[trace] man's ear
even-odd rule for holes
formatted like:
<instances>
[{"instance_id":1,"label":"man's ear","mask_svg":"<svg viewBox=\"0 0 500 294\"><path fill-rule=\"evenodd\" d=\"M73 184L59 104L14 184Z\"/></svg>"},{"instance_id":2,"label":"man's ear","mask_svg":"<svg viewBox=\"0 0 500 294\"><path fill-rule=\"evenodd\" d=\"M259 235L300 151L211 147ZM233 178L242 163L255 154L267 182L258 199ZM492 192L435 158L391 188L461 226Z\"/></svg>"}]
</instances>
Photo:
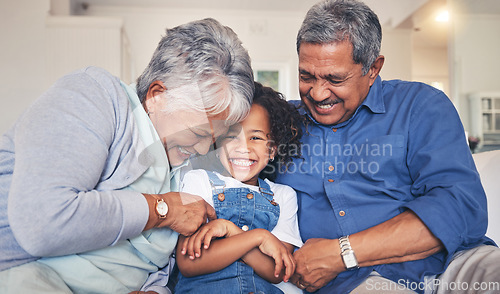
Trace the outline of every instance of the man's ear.
<instances>
[{"instance_id":1,"label":"man's ear","mask_svg":"<svg viewBox=\"0 0 500 294\"><path fill-rule=\"evenodd\" d=\"M143 103L145 109L148 113L153 110L152 109L152 105L155 101L157 96L159 96L167 90L165 86L162 81L157 80L153 82L152 82L149 87L144 100Z\"/></svg>"},{"instance_id":2,"label":"man's ear","mask_svg":"<svg viewBox=\"0 0 500 294\"><path fill-rule=\"evenodd\" d=\"M371 66L368 73L370 81L370 86L372 85L379 74L383 66L385 59L386 58L382 55L379 55L375 61Z\"/></svg>"}]
</instances>

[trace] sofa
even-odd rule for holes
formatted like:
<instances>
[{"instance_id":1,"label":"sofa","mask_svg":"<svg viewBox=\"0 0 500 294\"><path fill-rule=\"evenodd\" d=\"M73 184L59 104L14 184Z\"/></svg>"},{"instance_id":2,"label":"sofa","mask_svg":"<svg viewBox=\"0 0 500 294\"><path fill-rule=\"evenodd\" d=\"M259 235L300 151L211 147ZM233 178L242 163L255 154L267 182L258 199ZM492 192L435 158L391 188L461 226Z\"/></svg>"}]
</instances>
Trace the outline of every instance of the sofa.
<instances>
[{"instance_id":1,"label":"sofa","mask_svg":"<svg viewBox=\"0 0 500 294\"><path fill-rule=\"evenodd\" d=\"M483 187L486 193L488 204L488 219L489 221L486 235L492 239L498 244L500 244L500 150L491 151L472 154L483 185Z\"/></svg>"}]
</instances>

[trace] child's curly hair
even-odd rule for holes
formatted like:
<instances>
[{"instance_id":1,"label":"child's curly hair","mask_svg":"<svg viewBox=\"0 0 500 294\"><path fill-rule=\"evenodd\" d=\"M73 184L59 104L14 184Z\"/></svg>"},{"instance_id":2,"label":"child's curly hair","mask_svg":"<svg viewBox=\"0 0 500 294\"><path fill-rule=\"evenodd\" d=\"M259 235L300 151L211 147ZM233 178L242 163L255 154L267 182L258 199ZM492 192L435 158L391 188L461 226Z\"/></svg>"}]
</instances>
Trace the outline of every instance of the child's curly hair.
<instances>
[{"instance_id":1,"label":"child's curly hair","mask_svg":"<svg viewBox=\"0 0 500 294\"><path fill-rule=\"evenodd\" d=\"M304 120L303 116L299 113L295 106L287 102L282 94L255 81L255 90L253 103L261 106L267 110L269 118L272 144L276 147L276 154L273 161L269 163L259 175L259 177L274 180L276 176L276 172L280 169L286 168L287 164L294 158L301 158L301 141L302 133L301 124Z\"/></svg>"}]
</instances>

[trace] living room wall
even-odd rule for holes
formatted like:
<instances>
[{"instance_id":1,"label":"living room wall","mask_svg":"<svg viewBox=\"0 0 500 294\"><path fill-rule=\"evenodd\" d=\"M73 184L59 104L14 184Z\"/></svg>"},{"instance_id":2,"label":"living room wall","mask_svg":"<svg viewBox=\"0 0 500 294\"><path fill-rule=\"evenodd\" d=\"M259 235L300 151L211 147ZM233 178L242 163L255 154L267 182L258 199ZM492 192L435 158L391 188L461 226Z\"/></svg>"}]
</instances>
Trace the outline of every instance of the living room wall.
<instances>
[{"instance_id":1,"label":"living room wall","mask_svg":"<svg viewBox=\"0 0 500 294\"><path fill-rule=\"evenodd\" d=\"M147 64L156 45L165 28L203 17L213 17L232 28L238 34L249 51L254 66L259 67L266 66L279 67L287 78L283 91L288 99L297 99L297 57L295 49L295 40L296 34L305 13L265 11L209 10L183 9L155 9L126 7L118 9L109 7L90 6L83 14L92 17L118 17L123 19L123 34L128 38L130 53L131 80L138 75ZM49 14L50 0L1 1L0 9L2 16L0 20L2 41L0 74L3 84L0 90L0 97L2 105L0 109L0 133L5 132L23 110L53 82L55 78L48 74L45 48L51 48L47 43L46 19ZM468 29L455 32L452 70L453 76L457 81L451 88L450 98L457 106L466 128L470 129L470 121L466 96L471 92L481 90L498 90L494 72L500 62L495 54L500 42L499 38L500 22L498 15L485 18L473 16L464 16L464 25ZM397 78L411 80L420 79L415 74L418 65L424 64L417 61L417 67L413 61L434 55L436 60L446 54L433 52L415 51L412 45L412 29L396 29L384 27L382 50L386 60L381 76L385 79ZM424 69L430 72L441 72L442 66L439 62L428 62ZM491 28L495 30L491 33L484 33ZM68 65L67 72L74 70Z\"/></svg>"}]
</instances>

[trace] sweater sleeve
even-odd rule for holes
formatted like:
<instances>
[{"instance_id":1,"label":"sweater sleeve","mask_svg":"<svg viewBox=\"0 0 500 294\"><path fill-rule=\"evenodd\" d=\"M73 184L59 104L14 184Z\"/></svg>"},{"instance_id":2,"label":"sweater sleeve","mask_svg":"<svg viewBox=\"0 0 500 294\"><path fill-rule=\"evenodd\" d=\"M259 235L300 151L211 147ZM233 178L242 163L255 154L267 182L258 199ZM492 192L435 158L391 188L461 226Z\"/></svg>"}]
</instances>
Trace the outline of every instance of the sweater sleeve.
<instances>
[{"instance_id":1,"label":"sweater sleeve","mask_svg":"<svg viewBox=\"0 0 500 294\"><path fill-rule=\"evenodd\" d=\"M77 253L106 247L124 239L136 236L142 231L147 220L148 208L145 198L139 193L133 191L96 189L97 185L113 174L107 170L112 159L119 162L132 146L132 135L125 115L130 112L125 100L118 100L119 82L104 72L87 69L86 71L79 71L62 78L33 104L18 121L14 136L15 164L8 202L8 217L11 228L18 243L32 256L56 256ZM123 146L118 155L109 151L118 145Z\"/></svg>"},{"instance_id":2,"label":"sweater sleeve","mask_svg":"<svg viewBox=\"0 0 500 294\"><path fill-rule=\"evenodd\" d=\"M466 142L465 133L458 115L451 101L442 93L435 93L417 100L419 104L412 111L411 116L407 162L413 182L412 193L416 198L412 201L408 202L404 207L415 212L436 237L444 244L449 257L461 247L476 243L483 237L486 231L487 223L486 197L473 161L471 153Z\"/></svg>"}]
</instances>

